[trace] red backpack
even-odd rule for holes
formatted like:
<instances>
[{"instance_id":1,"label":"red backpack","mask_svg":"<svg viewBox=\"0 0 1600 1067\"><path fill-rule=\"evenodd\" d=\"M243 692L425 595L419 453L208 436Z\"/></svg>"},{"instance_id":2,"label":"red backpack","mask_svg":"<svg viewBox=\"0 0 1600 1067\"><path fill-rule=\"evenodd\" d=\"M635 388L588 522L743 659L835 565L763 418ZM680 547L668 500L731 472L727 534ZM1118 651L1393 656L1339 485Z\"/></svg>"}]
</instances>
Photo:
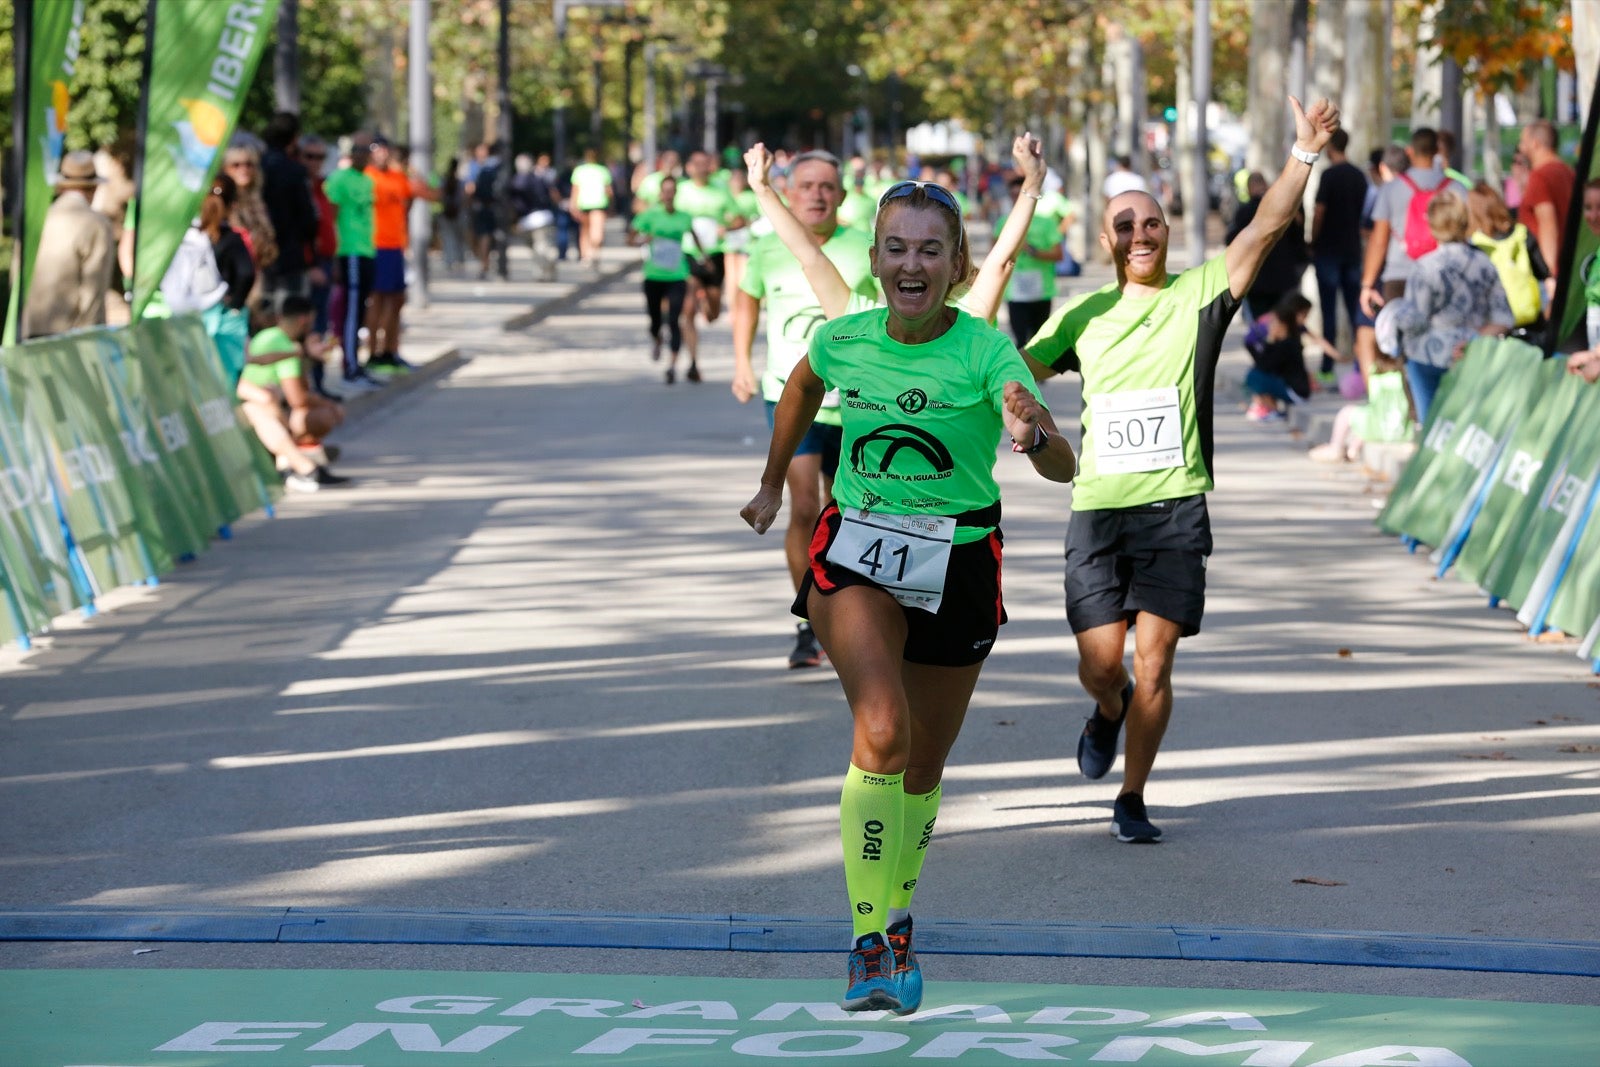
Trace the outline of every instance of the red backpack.
<instances>
[{"instance_id":1,"label":"red backpack","mask_svg":"<svg viewBox=\"0 0 1600 1067\"><path fill-rule=\"evenodd\" d=\"M1415 260L1437 248L1437 242L1432 233L1427 216L1428 206L1435 195L1446 188L1449 181L1445 180L1431 190L1422 190L1407 174L1401 174L1399 178L1409 186L1413 194L1409 203L1403 236L1408 257Z\"/></svg>"}]
</instances>

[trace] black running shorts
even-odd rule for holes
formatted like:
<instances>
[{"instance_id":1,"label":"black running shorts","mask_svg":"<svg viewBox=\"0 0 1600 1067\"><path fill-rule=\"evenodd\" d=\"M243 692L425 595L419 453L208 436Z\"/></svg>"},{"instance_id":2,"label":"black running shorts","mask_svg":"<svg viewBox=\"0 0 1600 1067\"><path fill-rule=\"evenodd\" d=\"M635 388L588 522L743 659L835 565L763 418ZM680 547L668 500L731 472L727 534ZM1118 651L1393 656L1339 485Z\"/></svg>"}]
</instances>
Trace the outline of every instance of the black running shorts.
<instances>
[{"instance_id":1,"label":"black running shorts","mask_svg":"<svg viewBox=\"0 0 1600 1067\"><path fill-rule=\"evenodd\" d=\"M905 661L930 666L962 667L980 663L986 658L1006 617L1001 594L1001 563L1003 538L998 528L977 542L953 546L939 611L935 614L916 608L901 606L907 621L908 632L903 654ZM809 564L791 610L799 619L811 618L807 606L812 590L825 597L853 584L881 588L865 576L827 561L827 550L838 533L841 517L838 506L830 501L819 518L809 549Z\"/></svg>"},{"instance_id":2,"label":"black running shorts","mask_svg":"<svg viewBox=\"0 0 1600 1067\"><path fill-rule=\"evenodd\" d=\"M1213 548L1205 496L1198 495L1128 508L1073 512L1066 538L1065 592L1068 623L1074 633L1125 620L1132 625L1138 612L1147 612L1180 625L1183 637L1199 633L1204 609L1206 562Z\"/></svg>"}]
</instances>

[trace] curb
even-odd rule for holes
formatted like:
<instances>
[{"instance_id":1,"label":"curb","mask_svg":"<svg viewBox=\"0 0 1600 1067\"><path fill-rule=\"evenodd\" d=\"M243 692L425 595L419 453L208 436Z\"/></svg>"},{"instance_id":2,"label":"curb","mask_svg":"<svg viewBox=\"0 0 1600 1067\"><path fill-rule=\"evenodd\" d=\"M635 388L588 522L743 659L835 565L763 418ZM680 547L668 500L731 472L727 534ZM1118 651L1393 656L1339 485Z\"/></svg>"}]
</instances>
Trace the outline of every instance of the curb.
<instances>
[{"instance_id":1,"label":"curb","mask_svg":"<svg viewBox=\"0 0 1600 1067\"><path fill-rule=\"evenodd\" d=\"M638 264L631 261L622 265L604 270L589 280L574 287L570 292L539 304L503 322L502 329L506 332L515 332L529 327L550 316L564 311L635 269Z\"/></svg>"}]
</instances>

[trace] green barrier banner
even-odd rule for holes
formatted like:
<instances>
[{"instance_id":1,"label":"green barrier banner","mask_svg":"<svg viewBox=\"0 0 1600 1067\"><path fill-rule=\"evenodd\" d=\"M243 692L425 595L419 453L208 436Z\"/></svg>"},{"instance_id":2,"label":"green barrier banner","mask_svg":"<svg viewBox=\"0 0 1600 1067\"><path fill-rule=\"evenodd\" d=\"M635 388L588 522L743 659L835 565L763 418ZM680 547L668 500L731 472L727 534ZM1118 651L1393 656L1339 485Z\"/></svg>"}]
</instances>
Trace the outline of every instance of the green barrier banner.
<instances>
[{"instance_id":1,"label":"green barrier banner","mask_svg":"<svg viewBox=\"0 0 1600 1067\"><path fill-rule=\"evenodd\" d=\"M141 330L96 331L82 336L78 343L91 381L117 424L128 463L143 483L143 494L135 494L147 538L159 541L165 555L175 558L198 553L206 547L217 526L197 453L196 441L204 443L184 402L167 399L145 357L154 355L140 346Z\"/></svg>"},{"instance_id":2,"label":"green barrier banner","mask_svg":"<svg viewBox=\"0 0 1600 1067\"><path fill-rule=\"evenodd\" d=\"M1463 373L1442 410L1432 411L1416 458L1426 456L1428 461L1401 502L1392 498L1379 518L1380 527L1393 533L1404 533L1427 545L1444 545L1461 518L1462 508L1496 462L1507 438L1538 399L1542 352L1518 341L1505 341L1470 351L1444 381Z\"/></svg>"},{"instance_id":3,"label":"green barrier banner","mask_svg":"<svg viewBox=\"0 0 1600 1067\"><path fill-rule=\"evenodd\" d=\"M53 188L64 151L71 87L78 59L80 35L87 0L48 0L29 4L27 16L18 20L18 61L26 54L26 73L18 69L20 90L13 107L26 110L21 119L25 132L20 150L22 162L22 220L16 238L12 284L3 342L11 346L20 336L20 319L46 213L53 196Z\"/></svg>"},{"instance_id":4,"label":"green barrier banner","mask_svg":"<svg viewBox=\"0 0 1600 1067\"><path fill-rule=\"evenodd\" d=\"M67 338L30 343L7 352L11 403L23 431L22 454L46 460L61 508L84 566L88 596L158 575L161 566L138 521L136 499L140 486L125 457L124 445L103 401L97 400L76 344Z\"/></svg>"},{"instance_id":5,"label":"green barrier banner","mask_svg":"<svg viewBox=\"0 0 1600 1067\"><path fill-rule=\"evenodd\" d=\"M153 26L149 27L149 80L144 92L144 151L135 252L132 313L136 322L156 292L183 236L193 220L235 126L257 64L274 31L278 0L157 0L151 7Z\"/></svg>"},{"instance_id":6,"label":"green barrier banner","mask_svg":"<svg viewBox=\"0 0 1600 1067\"><path fill-rule=\"evenodd\" d=\"M1586 398L1579 413L1574 436L1568 439L1567 447L1558 461L1557 474L1546 494L1550 516L1543 517L1556 532L1547 549L1536 557L1524 547L1513 590L1520 604L1517 619L1532 629L1539 620L1563 576L1562 568L1582 531L1596 482L1600 477L1600 397ZM1520 587L1524 580L1527 587L1524 594Z\"/></svg>"},{"instance_id":7,"label":"green barrier banner","mask_svg":"<svg viewBox=\"0 0 1600 1067\"><path fill-rule=\"evenodd\" d=\"M71 579L67 548L51 492L49 472L45 459L22 452L22 432L8 405L0 401L0 587L0 640L7 640L42 629L55 616L81 605ZM0 399L8 394L4 354L0 354Z\"/></svg>"},{"instance_id":8,"label":"green barrier banner","mask_svg":"<svg viewBox=\"0 0 1600 1067\"><path fill-rule=\"evenodd\" d=\"M1483 579L1485 591L1525 610L1541 572L1569 522L1585 502L1585 495L1600 465L1600 390L1589 389L1569 420L1569 428L1544 463L1549 472L1541 492L1525 501L1521 519L1507 541L1507 550L1495 558Z\"/></svg>"},{"instance_id":9,"label":"green barrier banner","mask_svg":"<svg viewBox=\"0 0 1600 1067\"><path fill-rule=\"evenodd\" d=\"M208 441L211 464L207 470L212 492L230 522L261 507L269 506L283 494L271 457L239 419L232 391L224 378L214 345L196 315L185 315L170 319L146 320L145 326L156 332L162 350L169 355Z\"/></svg>"},{"instance_id":10,"label":"green barrier banner","mask_svg":"<svg viewBox=\"0 0 1600 1067\"><path fill-rule=\"evenodd\" d=\"M1569 421L1588 387L1580 377L1566 373L1562 361L1551 359L1541 367L1540 402L1534 411L1521 423L1504 450L1494 473L1494 483L1457 561L1458 574L1465 580L1483 586L1490 568L1503 553L1514 551L1527 502L1540 497L1554 468L1545 459L1559 451L1562 437L1570 431Z\"/></svg>"},{"instance_id":11,"label":"green barrier banner","mask_svg":"<svg viewBox=\"0 0 1600 1067\"><path fill-rule=\"evenodd\" d=\"M1600 620L1600 508L1595 505L1593 484L1584 528L1573 549L1567 569L1562 576L1547 618L1549 627L1584 638Z\"/></svg>"}]
</instances>

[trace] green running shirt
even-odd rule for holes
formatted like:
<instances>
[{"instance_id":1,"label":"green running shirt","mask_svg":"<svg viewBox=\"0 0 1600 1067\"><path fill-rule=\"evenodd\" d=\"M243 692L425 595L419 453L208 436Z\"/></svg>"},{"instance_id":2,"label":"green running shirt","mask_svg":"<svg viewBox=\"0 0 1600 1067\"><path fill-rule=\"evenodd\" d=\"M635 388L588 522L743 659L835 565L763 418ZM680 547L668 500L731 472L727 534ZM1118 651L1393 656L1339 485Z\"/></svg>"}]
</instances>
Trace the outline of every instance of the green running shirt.
<instances>
[{"instance_id":1,"label":"green running shirt","mask_svg":"<svg viewBox=\"0 0 1600 1067\"><path fill-rule=\"evenodd\" d=\"M1053 300L1056 294L1055 262L1034 258L1023 251L1018 254L1011 280L1007 284L1005 299L1009 302L1033 302ZM1036 214L1030 221L1025 237L1025 245L1032 248L1047 249L1060 246L1063 240L1057 219ZM998 237L1010 215L1004 213L994 222L993 233Z\"/></svg>"},{"instance_id":2,"label":"green running shirt","mask_svg":"<svg viewBox=\"0 0 1600 1067\"><path fill-rule=\"evenodd\" d=\"M718 229L724 227L740 216L732 195L724 188L709 184L702 187L687 179L678 183L675 201L675 209L687 213L700 223L696 227L701 246L708 255L726 251ZM686 251L693 249L693 242L688 242L685 247ZM699 220L709 220L712 226Z\"/></svg>"},{"instance_id":3,"label":"green running shirt","mask_svg":"<svg viewBox=\"0 0 1600 1067\"><path fill-rule=\"evenodd\" d=\"M777 402L792 368L805 356L814 331L825 319L819 302L798 261L774 233L752 240L749 246L749 260L739 288L748 295L765 302L767 354L761 387L765 401ZM870 237L840 225L822 246L823 253L832 261L851 290L875 302L878 295L877 285L870 269ZM827 398L815 421L829 425L841 425L837 396Z\"/></svg>"},{"instance_id":4,"label":"green running shirt","mask_svg":"<svg viewBox=\"0 0 1600 1067\"><path fill-rule=\"evenodd\" d=\"M635 217L631 228L652 239L644 246L643 277L649 281L681 281L688 277L689 269L683 246L683 242L692 229L692 217L679 209L670 213L655 205Z\"/></svg>"},{"instance_id":5,"label":"green running shirt","mask_svg":"<svg viewBox=\"0 0 1600 1067\"><path fill-rule=\"evenodd\" d=\"M324 192L331 204L336 207L335 222L337 241L336 256L374 257L375 253L374 236L375 221L374 206L374 182L366 174L351 167L336 169L324 180Z\"/></svg>"},{"instance_id":6,"label":"green running shirt","mask_svg":"<svg viewBox=\"0 0 1600 1067\"><path fill-rule=\"evenodd\" d=\"M254 356L281 355L285 357L269 364L247 363L242 372L243 380L262 387L275 387L280 381L300 377L302 369L300 355L302 346L293 340L280 327L274 326L262 330L249 342L249 353Z\"/></svg>"},{"instance_id":7,"label":"green running shirt","mask_svg":"<svg viewBox=\"0 0 1600 1067\"><path fill-rule=\"evenodd\" d=\"M833 494L839 505L902 514L953 516L987 507L999 500L999 487L993 475L999 441L1004 432L1003 399L1006 382L1018 380L1039 396L1032 378L1011 340L975 317L958 309L955 323L938 339L919 345L902 344L887 335L887 307L834 318L813 334L808 356L815 374L842 394L843 441ZM958 525L954 543L965 544L982 539L995 527Z\"/></svg>"},{"instance_id":8,"label":"green running shirt","mask_svg":"<svg viewBox=\"0 0 1600 1067\"><path fill-rule=\"evenodd\" d=\"M586 162L575 167L571 175L571 182L576 209L584 211L609 209L612 178L610 170L603 164Z\"/></svg>"},{"instance_id":9,"label":"green running shirt","mask_svg":"<svg viewBox=\"0 0 1600 1067\"><path fill-rule=\"evenodd\" d=\"M1213 488L1213 395L1223 336L1241 301L1231 294L1223 254L1168 279L1164 288L1152 297L1125 297L1114 284L1071 300L1054 313L1025 348L1030 356L1060 372L1077 371L1083 379L1082 439L1073 500L1074 511L1122 508L1205 493Z\"/></svg>"}]
</instances>

